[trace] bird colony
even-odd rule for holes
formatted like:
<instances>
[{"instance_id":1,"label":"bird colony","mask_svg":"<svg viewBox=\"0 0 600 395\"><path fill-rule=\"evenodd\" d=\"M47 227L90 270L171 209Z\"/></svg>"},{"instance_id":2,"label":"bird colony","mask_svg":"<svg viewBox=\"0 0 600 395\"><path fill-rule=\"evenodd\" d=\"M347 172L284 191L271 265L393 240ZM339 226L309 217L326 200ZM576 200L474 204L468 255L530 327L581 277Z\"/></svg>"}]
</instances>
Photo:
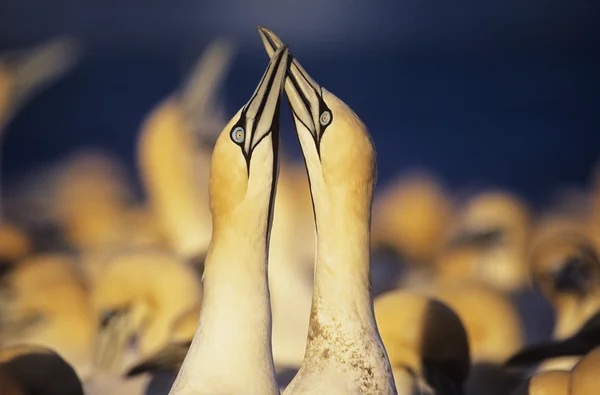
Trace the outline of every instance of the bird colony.
<instances>
[{"instance_id":1,"label":"bird colony","mask_svg":"<svg viewBox=\"0 0 600 395\"><path fill-rule=\"evenodd\" d=\"M236 112L227 113L219 94L236 50L231 42L219 38L207 46L183 85L150 109L137 134L136 155L144 199L137 199L120 159L98 149L75 152L58 163L30 175L4 191L0 224L0 395L196 395L353 394L446 395L600 395L600 193L600 177L582 194L564 194L555 205L534 213L519 197L506 190L478 190L467 195L448 190L432 173L405 171L376 191L376 148L361 115L310 75L311 65L295 57L292 46L266 27L257 28L264 48L264 74L251 76L257 83ZM63 37L0 59L0 133L28 100L72 70L81 56L77 42ZM279 136L296 134L304 159L297 162L286 156ZM280 112L290 106L293 130L280 130Z\"/></svg>"}]
</instances>

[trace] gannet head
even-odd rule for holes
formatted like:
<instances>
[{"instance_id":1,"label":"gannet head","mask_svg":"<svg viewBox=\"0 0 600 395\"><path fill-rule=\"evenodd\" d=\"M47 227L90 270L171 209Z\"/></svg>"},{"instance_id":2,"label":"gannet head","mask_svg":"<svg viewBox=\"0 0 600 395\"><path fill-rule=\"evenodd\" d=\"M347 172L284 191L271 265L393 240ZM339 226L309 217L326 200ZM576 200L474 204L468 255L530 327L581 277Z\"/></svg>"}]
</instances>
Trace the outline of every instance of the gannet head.
<instances>
[{"instance_id":1,"label":"gannet head","mask_svg":"<svg viewBox=\"0 0 600 395\"><path fill-rule=\"evenodd\" d=\"M458 215L457 226L450 232L450 237L436 265L438 280L453 281L465 279L473 279L484 282L500 290L510 292L518 290L525 285L527 277L527 269L524 255L530 232L530 217L526 206L518 198L507 193L490 191L478 194L469 200Z\"/></svg>"},{"instance_id":2,"label":"gannet head","mask_svg":"<svg viewBox=\"0 0 600 395\"><path fill-rule=\"evenodd\" d=\"M322 87L310 77L296 59L292 58L286 81L285 88L292 112L307 168L315 207L324 204L323 199L331 199L327 205L341 203L340 199L346 199L348 192L352 189L352 199L360 202L363 207L364 200L356 199L361 196L368 200L370 209L376 170L374 146L367 128L349 106L333 94ZM259 32L268 54L272 53L283 45L280 39L267 28L259 27Z\"/></svg>"},{"instance_id":3,"label":"gannet head","mask_svg":"<svg viewBox=\"0 0 600 395\"><path fill-rule=\"evenodd\" d=\"M218 232L232 223L226 220L242 211L237 208L244 206L244 212L248 215L269 216L271 211L275 189L275 183L278 163L277 158L279 135L279 114L280 102L288 61L288 47L281 47L273 56L260 82L251 98L228 123L219 136L214 147L211 168L209 190L214 232Z\"/></svg>"},{"instance_id":4,"label":"gannet head","mask_svg":"<svg viewBox=\"0 0 600 395\"><path fill-rule=\"evenodd\" d=\"M22 344L0 348L0 372L3 394L45 393L83 395L84 393L81 380L73 366L58 353L51 348L32 344Z\"/></svg>"},{"instance_id":5,"label":"gannet head","mask_svg":"<svg viewBox=\"0 0 600 395\"><path fill-rule=\"evenodd\" d=\"M524 203L517 197L505 192L488 191L477 195L470 199L462 210L457 237L453 243L478 245L484 247L504 242L511 246L520 247L525 243L530 223L529 212Z\"/></svg>"},{"instance_id":6,"label":"gannet head","mask_svg":"<svg viewBox=\"0 0 600 395\"><path fill-rule=\"evenodd\" d=\"M532 244L529 260L530 278L535 288L550 302L556 313L556 320L554 328L554 337L563 338L572 334L593 314L600 308L600 259L596 248L590 238L580 229L570 229L569 223L555 229L549 228L543 229L536 235Z\"/></svg>"},{"instance_id":7,"label":"gannet head","mask_svg":"<svg viewBox=\"0 0 600 395\"><path fill-rule=\"evenodd\" d=\"M541 372L529 378L521 383L510 395L565 395L571 393L569 389L570 385L571 373L565 370L554 370Z\"/></svg>"},{"instance_id":8,"label":"gannet head","mask_svg":"<svg viewBox=\"0 0 600 395\"><path fill-rule=\"evenodd\" d=\"M146 356L153 354L167 344L177 321L183 315L196 308L200 304L201 285L192 268L174 254L158 249L146 248L118 253L107 260L102 270L98 275L91 293L91 299L93 310L96 315L96 337L94 347L94 365L101 370L111 370L121 368L122 359L130 349L131 340L137 339L135 350L139 355Z\"/></svg>"},{"instance_id":9,"label":"gannet head","mask_svg":"<svg viewBox=\"0 0 600 395\"><path fill-rule=\"evenodd\" d=\"M551 301L555 301L562 296L570 294L578 298L584 297L600 284L600 261L593 245L585 236L574 233L559 233L541 240L533 247L530 264L532 279L537 288Z\"/></svg>"}]
</instances>

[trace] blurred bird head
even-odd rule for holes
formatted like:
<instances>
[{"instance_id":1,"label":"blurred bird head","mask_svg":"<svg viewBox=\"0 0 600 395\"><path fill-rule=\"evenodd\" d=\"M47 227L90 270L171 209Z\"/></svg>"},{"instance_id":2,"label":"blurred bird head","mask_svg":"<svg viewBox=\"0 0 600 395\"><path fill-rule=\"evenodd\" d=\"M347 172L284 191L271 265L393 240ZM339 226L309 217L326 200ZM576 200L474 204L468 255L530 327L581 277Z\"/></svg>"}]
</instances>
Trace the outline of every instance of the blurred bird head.
<instances>
[{"instance_id":1,"label":"blurred bird head","mask_svg":"<svg viewBox=\"0 0 600 395\"><path fill-rule=\"evenodd\" d=\"M554 335L560 338L570 335L576 330L593 314L600 308L600 261L596 248L583 229L570 222L549 221L540 224L533 240L531 250L529 263L532 283L552 305L556 313L556 320Z\"/></svg>"},{"instance_id":2,"label":"blurred bird head","mask_svg":"<svg viewBox=\"0 0 600 395\"><path fill-rule=\"evenodd\" d=\"M192 69L183 86L156 106L143 122L138 141L138 158L142 180L158 222L167 237L169 243L176 252L187 258L196 258L206 253L210 240L212 229L208 198L208 189L210 161L216 138L227 121L224 115L224 106L218 94L233 58L235 48L232 43L221 38L209 43Z\"/></svg>"},{"instance_id":3,"label":"blurred bird head","mask_svg":"<svg viewBox=\"0 0 600 395\"><path fill-rule=\"evenodd\" d=\"M451 206L442 187L436 179L429 175L420 172L404 176L386 187L375 200L373 211L373 248L377 249L382 246L390 246L399 254L407 259L410 263L429 264L440 245L451 215Z\"/></svg>"},{"instance_id":4,"label":"blurred bird head","mask_svg":"<svg viewBox=\"0 0 600 395\"><path fill-rule=\"evenodd\" d=\"M379 332L386 348L399 393L410 393L400 391L418 388L432 390L436 393L461 393L470 369L469 345L466 332L459 317L445 304L436 299L414 293L396 290L379 296L374 302L374 310Z\"/></svg>"},{"instance_id":5,"label":"blurred bird head","mask_svg":"<svg viewBox=\"0 0 600 395\"><path fill-rule=\"evenodd\" d=\"M52 349L31 344L24 344L16 346L0 348L0 388L3 394L10 395L40 394L55 395L84 395L83 387L80 379L71 365ZM14 387L7 389L5 379L9 379Z\"/></svg>"},{"instance_id":6,"label":"blurred bird head","mask_svg":"<svg viewBox=\"0 0 600 395\"><path fill-rule=\"evenodd\" d=\"M569 392L571 375L569 371L563 370L553 370L549 371L541 372L527 379L517 388L510 395L571 395L570 390Z\"/></svg>"},{"instance_id":7,"label":"blurred bird head","mask_svg":"<svg viewBox=\"0 0 600 395\"><path fill-rule=\"evenodd\" d=\"M466 330L469 340L471 360L474 363L487 363L498 364L522 347L524 342L524 333L519 315L509 299L499 292L475 281L436 287L435 296L445 303L457 313Z\"/></svg>"},{"instance_id":8,"label":"blurred bird head","mask_svg":"<svg viewBox=\"0 0 600 395\"><path fill-rule=\"evenodd\" d=\"M527 268L525 256L530 229L529 211L518 198L503 192L487 192L477 195L468 201L458 215L456 226L450 233L446 247L441 251L436 263L436 276L440 281L471 280L481 281L502 291L514 291L525 285L527 280Z\"/></svg>"},{"instance_id":9,"label":"blurred bird head","mask_svg":"<svg viewBox=\"0 0 600 395\"><path fill-rule=\"evenodd\" d=\"M81 374L87 373L87 357L91 349L93 334L93 319L86 289L77 272L72 257L60 254L42 254L30 256L22 261L4 278L0 287L0 342L6 345L16 345L24 343L32 343L46 346L55 350L76 367Z\"/></svg>"},{"instance_id":10,"label":"blurred bird head","mask_svg":"<svg viewBox=\"0 0 600 395\"><path fill-rule=\"evenodd\" d=\"M97 321L97 331L94 358L95 365L104 370L119 369L126 351L133 340L138 339L134 352L142 356L148 356L165 346L169 340L176 321L199 305L201 292L200 281L193 269L171 253L155 249L140 250L118 253L107 262L98 276L92 290L92 300Z\"/></svg>"}]
</instances>

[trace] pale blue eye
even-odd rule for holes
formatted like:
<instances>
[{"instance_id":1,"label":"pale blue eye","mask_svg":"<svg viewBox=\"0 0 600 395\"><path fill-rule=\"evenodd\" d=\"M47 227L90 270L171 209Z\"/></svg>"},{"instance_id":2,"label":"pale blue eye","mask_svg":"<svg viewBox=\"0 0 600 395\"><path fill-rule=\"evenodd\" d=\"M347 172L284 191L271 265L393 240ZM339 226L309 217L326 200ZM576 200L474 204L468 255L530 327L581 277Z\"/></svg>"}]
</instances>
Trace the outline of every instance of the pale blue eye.
<instances>
[{"instance_id":1,"label":"pale blue eye","mask_svg":"<svg viewBox=\"0 0 600 395\"><path fill-rule=\"evenodd\" d=\"M324 111L320 116L320 118L319 119L322 126L326 126L330 123L331 119L331 113L328 111Z\"/></svg>"},{"instance_id":2,"label":"pale blue eye","mask_svg":"<svg viewBox=\"0 0 600 395\"><path fill-rule=\"evenodd\" d=\"M241 127L237 127L233 129L231 133L231 137L233 141L239 144L243 143L245 138L245 130Z\"/></svg>"}]
</instances>

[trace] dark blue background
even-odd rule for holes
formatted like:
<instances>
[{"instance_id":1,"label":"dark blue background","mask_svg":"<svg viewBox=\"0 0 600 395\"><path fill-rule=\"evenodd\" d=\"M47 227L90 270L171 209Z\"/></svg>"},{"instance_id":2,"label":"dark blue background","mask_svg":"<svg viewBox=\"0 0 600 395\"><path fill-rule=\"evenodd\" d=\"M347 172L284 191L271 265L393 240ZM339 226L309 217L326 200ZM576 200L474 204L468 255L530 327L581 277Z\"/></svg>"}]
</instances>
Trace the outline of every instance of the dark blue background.
<instances>
[{"instance_id":1,"label":"dark blue background","mask_svg":"<svg viewBox=\"0 0 600 395\"><path fill-rule=\"evenodd\" d=\"M263 24L273 29L291 48L310 74L320 83L352 106L372 132L377 148L381 182L400 171L419 166L434 171L453 188L460 189L473 185L509 187L536 203L548 201L549 193L562 184L585 184L600 154L600 24L599 1L501 1L464 1L445 4L429 1L319 1L285 2L207 1L94 2L19 0L0 1L0 50L29 45L65 32L81 38L87 46L83 60L71 74L30 103L9 126L1 158L6 181L80 147L101 147L120 155L135 169L134 144L141 120L156 103L184 80L185 72L208 41L222 34L235 40L240 48L224 91L231 115L248 99L268 62L254 25ZM298 152L287 111L282 125L288 130L286 147Z\"/></svg>"}]
</instances>

